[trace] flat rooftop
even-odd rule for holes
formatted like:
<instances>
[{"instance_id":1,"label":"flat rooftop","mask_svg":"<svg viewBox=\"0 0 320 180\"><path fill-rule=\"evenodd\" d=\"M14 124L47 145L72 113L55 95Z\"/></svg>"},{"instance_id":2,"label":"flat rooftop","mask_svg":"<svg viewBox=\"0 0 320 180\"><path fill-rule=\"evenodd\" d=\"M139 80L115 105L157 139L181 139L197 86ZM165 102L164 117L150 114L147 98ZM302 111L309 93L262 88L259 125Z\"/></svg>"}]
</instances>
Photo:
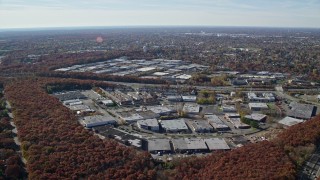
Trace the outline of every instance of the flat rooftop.
<instances>
[{"instance_id":1,"label":"flat rooftop","mask_svg":"<svg viewBox=\"0 0 320 180\"><path fill-rule=\"evenodd\" d=\"M148 142L148 149L149 153L151 151L171 151L170 140L168 139L149 139Z\"/></svg>"},{"instance_id":2,"label":"flat rooftop","mask_svg":"<svg viewBox=\"0 0 320 180\"><path fill-rule=\"evenodd\" d=\"M159 126L158 120L156 119L148 119L144 120L140 120L136 122L143 126L147 126L152 127Z\"/></svg>"},{"instance_id":3,"label":"flat rooftop","mask_svg":"<svg viewBox=\"0 0 320 180\"><path fill-rule=\"evenodd\" d=\"M183 107L183 111L187 112L188 113L199 113L200 111L200 105L199 105L195 103L185 103Z\"/></svg>"},{"instance_id":4,"label":"flat rooftop","mask_svg":"<svg viewBox=\"0 0 320 180\"><path fill-rule=\"evenodd\" d=\"M145 72L154 70L157 68L153 67L143 67L145 68L140 68L136 70L140 72Z\"/></svg>"},{"instance_id":5,"label":"flat rooftop","mask_svg":"<svg viewBox=\"0 0 320 180\"><path fill-rule=\"evenodd\" d=\"M218 116L214 115L205 115L204 117L206 118L211 125L215 128L228 128L230 127L226 125Z\"/></svg>"},{"instance_id":6,"label":"flat rooftop","mask_svg":"<svg viewBox=\"0 0 320 180\"><path fill-rule=\"evenodd\" d=\"M303 104L295 102L291 102L289 106L291 107L291 110L287 112L289 113L287 115L291 117L303 119L307 120L316 115L317 111L317 107L313 105L309 104Z\"/></svg>"},{"instance_id":7,"label":"flat rooftop","mask_svg":"<svg viewBox=\"0 0 320 180\"><path fill-rule=\"evenodd\" d=\"M268 107L266 103L249 103L249 107L251 108L255 108L268 109Z\"/></svg>"},{"instance_id":8,"label":"flat rooftop","mask_svg":"<svg viewBox=\"0 0 320 180\"><path fill-rule=\"evenodd\" d=\"M178 119L176 120L162 120L160 123L162 127L163 128L169 131L172 130L172 131L177 130L188 130L188 126L186 124L184 119Z\"/></svg>"},{"instance_id":9,"label":"flat rooftop","mask_svg":"<svg viewBox=\"0 0 320 180\"><path fill-rule=\"evenodd\" d=\"M290 117L286 116L288 117L286 117L278 122L280 124L282 124L286 126L291 126L304 122L304 120L294 118Z\"/></svg>"},{"instance_id":10,"label":"flat rooftop","mask_svg":"<svg viewBox=\"0 0 320 180\"><path fill-rule=\"evenodd\" d=\"M58 98L60 101L64 101L76 99L86 99L86 96L84 95L79 91L72 91L63 93L55 94L53 95Z\"/></svg>"},{"instance_id":11,"label":"flat rooftop","mask_svg":"<svg viewBox=\"0 0 320 180\"><path fill-rule=\"evenodd\" d=\"M213 128L207 121L203 120L193 120L192 122L191 120L191 125L196 129L194 130L198 130L207 129L205 130L212 129L213 131Z\"/></svg>"},{"instance_id":12,"label":"flat rooftop","mask_svg":"<svg viewBox=\"0 0 320 180\"><path fill-rule=\"evenodd\" d=\"M267 117L267 116L263 114L254 113L250 115L247 115L244 117L251 120L260 121Z\"/></svg>"},{"instance_id":13,"label":"flat rooftop","mask_svg":"<svg viewBox=\"0 0 320 180\"><path fill-rule=\"evenodd\" d=\"M111 122L116 123L116 122L115 118L110 115L106 115L102 116L101 115L97 115L95 116L86 116L83 118L83 122L87 124L90 124L104 122Z\"/></svg>"},{"instance_id":14,"label":"flat rooftop","mask_svg":"<svg viewBox=\"0 0 320 180\"><path fill-rule=\"evenodd\" d=\"M182 96L183 101L194 101L195 102L197 98L197 96L193 96L189 95L191 96Z\"/></svg>"},{"instance_id":15,"label":"flat rooftop","mask_svg":"<svg viewBox=\"0 0 320 180\"><path fill-rule=\"evenodd\" d=\"M175 150L204 150L208 149L208 148L204 140L203 139L193 138L181 138L177 139L172 139L172 142Z\"/></svg>"},{"instance_id":16,"label":"flat rooftop","mask_svg":"<svg viewBox=\"0 0 320 180\"><path fill-rule=\"evenodd\" d=\"M175 111L166 106L162 106L158 105L160 106L147 106L147 109L157 114L165 114L174 112Z\"/></svg>"},{"instance_id":17,"label":"flat rooftop","mask_svg":"<svg viewBox=\"0 0 320 180\"><path fill-rule=\"evenodd\" d=\"M223 138L207 138L209 139L204 139L204 140L207 145L210 151L211 150L229 150L230 148L229 146Z\"/></svg>"}]
</instances>

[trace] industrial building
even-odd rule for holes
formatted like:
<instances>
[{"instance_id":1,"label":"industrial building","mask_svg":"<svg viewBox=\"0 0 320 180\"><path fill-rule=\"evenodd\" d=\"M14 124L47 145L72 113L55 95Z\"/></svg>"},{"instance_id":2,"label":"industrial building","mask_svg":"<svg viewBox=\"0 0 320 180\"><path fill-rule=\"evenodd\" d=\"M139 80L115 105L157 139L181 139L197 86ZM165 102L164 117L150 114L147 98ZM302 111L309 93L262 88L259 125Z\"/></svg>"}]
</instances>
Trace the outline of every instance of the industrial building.
<instances>
[{"instance_id":1,"label":"industrial building","mask_svg":"<svg viewBox=\"0 0 320 180\"><path fill-rule=\"evenodd\" d=\"M172 142L174 150L177 153L191 153L204 152L208 151L208 148L204 140L203 139L193 138L181 138L177 139L172 139Z\"/></svg>"},{"instance_id":2,"label":"industrial building","mask_svg":"<svg viewBox=\"0 0 320 180\"><path fill-rule=\"evenodd\" d=\"M147 119L145 120L141 120L137 121L137 125L140 129L144 129L156 132L159 132L159 124L157 119Z\"/></svg>"},{"instance_id":3,"label":"industrial building","mask_svg":"<svg viewBox=\"0 0 320 180\"><path fill-rule=\"evenodd\" d=\"M133 101L132 97L131 97L128 95L124 93L123 94L120 90L116 90L111 92L104 91L105 95L116 103L120 106L128 106L133 105Z\"/></svg>"},{"instance_id":4,"label":"industrial building","mask_svg":"<svg viewBox=\"0 0 320 180\"><path fill-rule=\"evenodd\" d=\"M90 107L86 105L81 104L79 105L68 106L69 109L78 113L79 114L85 112L94 112L96 111L90 108Z\"/></svg>"},{"instance_id":5,"label":"industrial building","mask_svg":"<svg viewBox=\"0 0 320 180\"><path fill-rule=\"evenodd\" d=\"M229 146L223 138L208 138L203 140L205 141L205 142L207 146L210 151L225 150L230 150L230 147Z\"/></svg>"},{"instance_id":6,"label":"industrial building","mask_svg":"<svg viewBox=\"0 0 320 180\"><path fill-rule=\"evenodd\" d=\"M70 92L55 94L53 95L61 101L73 100L78 99L86 99L86 95L85 97L80 91L70 91Z\"/></svg>"},{"instance_id":7,"label":"industrial building","mask_svg":"<svg viewBox=\"0 0 320 180\"><path fill-rule=\"evenodd\" d=\"M171 113L175 112L175 110L171 109L170 108L166 106L162 106L158 105L159 106L147 106L146 108L151 111L155 113L161 115L159 116L165 115L169 115Z\"/></svg>"},{"instance_id":8,"label":"industrial building","mask_svg":"<svg viewBox=\"0 0 320 180\"><path fill-rule=\"evenodd\" d=\"M193 103L185 103L183 107L183 111L189 114L198 114L200 111L200 105Z\"/></svg>"},{"instance_id":9,"label":"industrial building","mask_svg":"<svg viewBox=\"0 0 320 180\"><path fill-rule=\"evenodd\" d=\"M119 142L120 142L128 146L133 146L139 149L142 149L143 140L140 138L126 132L118 129L111 126L96 126L98 127L93 127L93 130L101 135L105 137L112 138Z\"/></svg>"},{"instance_id":10,"label":"industrial building","mask_svg":"<svg viewBox=\"0 0 320 180\"><path fill-rule=\"evenodd\" d=\"M289 127L303 122L305 121L300 119L294 118L288 116L284 118L277 123L284 125L284 127Z\"/></svg>"},{"instance_id":11,"label":"industrial building","mask_svg":"<svg viewBox=\"0 0 320 180\"><path fill-rule=\"evenodd\" d=\"M189 126L194 132L201 133L208 133L213 132L213 128L207 121L203 120L193 120L188 122Z\"/></svg>"},{"instance_id":12,"label":"industrial building","mask_svg":"<svg viewBox=\"0 0 320 180\"><path fill-rule=\"evenodd\" d=\"M148 142L148 152L155 154L159 153L163 154L164 153L170 153L172 152L171 148L170 141L169 139L150 139L146 142Z\"/></svg>"},{"instance_id":13,"label":"industrial building","mask_svg":"<svg viewBox=\"0 0 320 180\"><path fill-rule=\"evenodd\" d=\"M197 96L182 96L183 101L186 102L196 102L197 98Z\"/></svg>"},{"instance_id":14,"label":"industrial building","mask_svg":"<svg viewBox=\"0 0 320 180\"><path fill-rule=\"evenodd\" d=\"M235 128L240 129L246 129L251 127L251 126L241 122L240 118L229 118L229 121L233 124Z\"/></svg>"},{"instance_id":15,"label":"industrial building","mask_svg":"<svg viewBox=\"0 0 320 180\"><path fill-rule=\"evenodd\" d=\"M182 102L182 97L180 96L167 96L167 100L173 102Z\"/></svg>"},{"instance_id":16,"label":"industrial building","mask_svg":"<svg viewBox=\"0 0 320 180\"><path fill-rule=\"evenodd\" d=\"M69 100L63 101L63 104L67 106L80 105L84 103L78 99L71 99L73 100Z\"/></svg>"},{"instance_id":17,"label":"industrial building","mask_svg":"<svg viewBox=\"0 0 320 180\"><path fill-rule=\"evenodd\" d=\"M145 118L136 112L134 111L124 111L122 112L117 112L118 117L124 121L128 123L133 123L139 120L144 120Z\"/></svg>"},{"instance_id":18,"label":"industrial building","mask_svg":"<svg viewBox=\"0 0 320 180\"><path fill-rule=\"evenodd\" d=\"M112 125L116 124L116 120L110 115L106 115L102 116L101 115L98 115L94 116L87 116L82 119L84 120L82 120L85 127L90 128L97 126L108 125Z\"/></svg>"},{"instance_id":19,"label":"industrial building","mask_svg":"<svg viewBox=\"0 0 320 180\"><path fill-rule=\"evenodd\" d=\"M178 119L174 120L162 120L161 119L160 124L164 132L170 133L187 132L189 131L189 129L187 125L186 124L184 119Z\"/></svg>"},{"instance_id":20,"label":"industrial building","mask_svg":"<svg viewBox=\"0 0 320 180\"><path fill-rule=\"evenodd\" d=\"M225 116L226 119L236 118L240 118L240 114L236 113L226 113Z\"/></svg>"},{"instance_id":21,"label":"industrial building","mask_svg":"<svg viewBox=\"0 0 320 180\"><path fill-rule=\"evenodd\" d=\"M254 113L250 115L246 115L245 118L247 118L247 119L259 122L265 122L267 118L267 116L263 114Z\"/></svg>"},{"instance_id":22,"label":"industrial building","mask_svg":"<svg viewBox=\"0 0 320 180\"><path fill-rule=\"evenodd\" d=\"M308 120L312 118L314 116L316 116L317 112L317 107L313 105L307 104L303 104L295 102L291 102L289 106L290 107L290 111L288 111L287 115L291 117L301 119Z\"/></svg>"},{"instance_id":23,"label":"industrial building","mask_svg":"<svg viewBox=\"0 0 320 180\"><path fill-rule=\"evenodd\" d=\"M266 103L249 103L249 106L250 110L254 111L258 111L265 110L269 109L269 108Z\"/></svg>"},{"instance_id":24,"label":"industrial building","mask_svg":"<svg viewBox=\"0 0 320 180\"><path fill-rule=\"evenodd\" d=\"M263 94L259 96L255 93L251 92L250 91L247 95L249 101L252 102L273 102L275 101L275 97L274 94L270 93L261 93Z\"/></svg>"},{"instance_id":25,"label":"industrial building","mask_svg":"<svg viewBox=\"0 0 320 180\"><path fill-rule=\"evenodd\" d=\"M223 131L230 130L230 127L225 124L218 116L214 115L206 115L204 116L211 125L218 131Z\"/></svg>"},{"instance_id":26,"label":"industrial building","mask_svg":"<svg viewBox=\"0 0 320 180\"><path fill-rule=\"evenodd\" d=\"M234 107L236 106L227 105L223 105L222 108L223 112L226 112L224 113L229 112L237 112L236 108Z\"/></svg>"},{"instance_id":27,"label":"industrial building","mask_svg":"<svg viewBox=\"0 0 320 180\"><path fill-rule=\"evenodd\" d=\"M106 106L113 106L114 104L115 103L111 100L107 99L103 100L102 99L101 103Z\"/></svg>"}]
</instances>

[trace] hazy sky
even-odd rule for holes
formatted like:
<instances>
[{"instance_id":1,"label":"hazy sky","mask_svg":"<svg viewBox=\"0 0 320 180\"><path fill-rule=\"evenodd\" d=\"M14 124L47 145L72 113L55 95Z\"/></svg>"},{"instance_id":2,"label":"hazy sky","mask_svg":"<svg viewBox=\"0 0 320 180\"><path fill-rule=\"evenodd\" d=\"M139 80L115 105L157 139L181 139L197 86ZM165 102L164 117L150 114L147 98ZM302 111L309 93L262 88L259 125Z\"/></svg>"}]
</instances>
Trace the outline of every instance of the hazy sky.
<instances>
[{"instance_id":1,"label":"hazy sky","mask_svg":"<svg viewBox=\"0 0 320 180\"><path fill-rule=\"evenodd\" d=\"M146 25L191 25L214 26L263 26L286 27L320 27L320 0L0 0L0 28L37 27L61 27L65 26L69 27L76 26L123 26Z\"/></svg>"}]
</instances>

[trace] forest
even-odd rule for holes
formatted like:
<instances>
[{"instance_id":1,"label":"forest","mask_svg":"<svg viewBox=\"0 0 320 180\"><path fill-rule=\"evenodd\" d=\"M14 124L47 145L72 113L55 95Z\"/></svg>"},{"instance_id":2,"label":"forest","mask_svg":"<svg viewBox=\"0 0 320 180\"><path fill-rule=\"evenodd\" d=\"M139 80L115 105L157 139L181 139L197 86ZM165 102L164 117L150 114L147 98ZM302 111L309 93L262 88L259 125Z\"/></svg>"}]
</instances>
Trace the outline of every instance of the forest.
<instances>
[{"instance_id":1,"label":"forest","mask_svg":"<svg viewBox=\"0 0 320 180\"><path fill-rule=\"evenodd\" d=\"M27 170L29 175L29 179L77 179L81 178L96 179L120 179L124 178L131 179L154 179L156 174L153 163L149 154L137 151L119 144L112 140L102 140L92 132L84 129L77 121L74 115L55 98L50 96L46 93L45 89L41 87L41 80L31 79L29 80L19 80L5 86L5 96L10 101L13 108L14 120L18 130L18 136L22 144L21 148L23 153L23 157L27 160Z\"/></svg>"},{"instance_id":2,"label":"forest","mask_svg":"<svg viewBox=\"0 0 320 180\"><path fill-rule=\"evenodd\" d=\"M15 135L12 131L13 127L10 123L11 120L8 115L8 111L6 107L6 102L2 92L0 92L0 179L18 179L26 177L26 174L24 170L24 166L18 153L17 152L19 148L18 148L13 139Z\"/></svg>"}]
</instances>

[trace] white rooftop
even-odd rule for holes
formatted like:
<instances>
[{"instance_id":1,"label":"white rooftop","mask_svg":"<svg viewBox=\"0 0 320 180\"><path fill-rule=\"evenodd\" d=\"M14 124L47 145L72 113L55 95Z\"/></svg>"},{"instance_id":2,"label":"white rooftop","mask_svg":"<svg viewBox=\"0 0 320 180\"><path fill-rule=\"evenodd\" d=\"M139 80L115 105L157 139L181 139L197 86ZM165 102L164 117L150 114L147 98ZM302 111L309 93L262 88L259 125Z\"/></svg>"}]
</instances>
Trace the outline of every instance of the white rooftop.
<instances>
[{"instance_id":1,"label":"white rooftop","mask_svg":"<svg viewBox=\"0 0 320 180\"><path fill-rule=\"evenodd\" d=\"M182 96L183 101L194 101L195 102L197 98L196 96Z\"/></svg>"},{"instance_id":2,"label":"white rooftop","mask_svg":"<svg viewBox=\"0 0 320 180\"><path fill-rule=\"evenodd\" d=\"M140 68L136 70L140 72L145 72L154 70L157 68L153 67L143 67L145 68Z\"/></svg>"},{"instance_id":3,"label":"white rooftop","mask_svg":"<svg viewBox=\"0 0 320 180\"><path fill-rule=\"evenodd\" d=\"M182 79L187 80L191 78L192 76L191 75L183 74L175 77L178 79Z\"/></svg>"},{"instance_id":4,"label":"white rooftop","mask_svg":"<svg viewBox=\"0 0 320 180\"><path fill-rule=\"evenodd\" d=\"M249 107L251 108L255 108L268 109L268 107L266 103L249 103Z\"/></svg>"},{"instance_id":5,"label":"white rooftop","mask_svg":"<svg viewBox=\"0 0 320 180\"><path fill-rule=\"evenodd\" d=\"M294 118L290 117L286 116L288 117L286 117L283 119L279 121L279 123L287 126L291 126L304 122L304 120Z\"/></svg>"},{"instance_id":6,"label":"white rooftop","mask_svg":"<svg viewBox=\"0 0 320 180\"><path fill-rule=\"evenodd\" d=\"M169 74L170 73L160 72L157 72L153 73L153 75L158 76L164 76Z\"/></svg>"}]
</instances>

